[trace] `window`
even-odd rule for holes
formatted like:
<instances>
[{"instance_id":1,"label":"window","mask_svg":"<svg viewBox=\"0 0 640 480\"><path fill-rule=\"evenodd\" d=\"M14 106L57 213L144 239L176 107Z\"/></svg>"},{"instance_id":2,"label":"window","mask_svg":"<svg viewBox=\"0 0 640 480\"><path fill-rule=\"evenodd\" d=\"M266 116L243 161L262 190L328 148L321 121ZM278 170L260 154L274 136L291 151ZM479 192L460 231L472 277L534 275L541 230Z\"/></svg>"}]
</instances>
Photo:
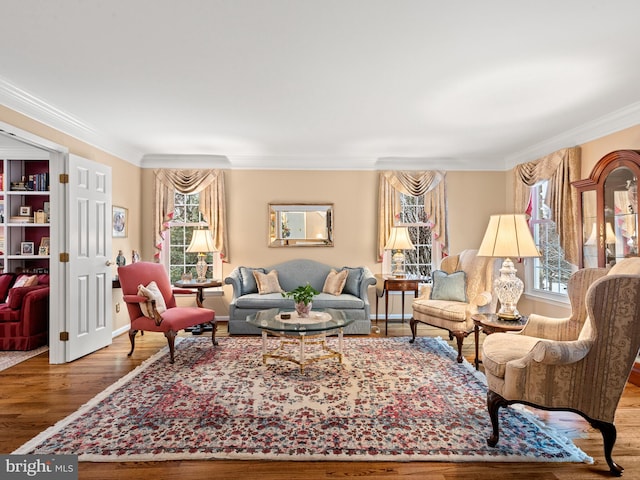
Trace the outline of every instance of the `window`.
<instances>
[{"instance_id":1,"label":"window","mask_svg":"<svg viewBox=\"0 0 640 480\"><path fill-rule=\"evenodd\" d=\"M429 279L431 278L432 262L432 237L431 230L427 222L426 215L424 208L424 195L416 196L400 194L400 200L401 212L396 225L407 226L412 242L416 246L414 250L405 251L405 269L407 274L411 276Z\"/></svg>"},{"instance_id":2,"label":"window","mask_svg":"<svg viewBox=\"0 0 640 480\"><path fill-rule=\"evenodd\" d=\"M171 283L179 281L184 273L191 273L196 278L195 266L197 262L197 253L190 253L186 251L190 243L193 230L206 226L199 209L199 194L185 194L176 192L174 198L174 214L169 226L169 234L166 238L163 250L170 252L165 257ZM211 266L213 263L213 278L219 278L220 267L219 254L208 253L205 260L209 266L207 278L211 278Z\"/></svg>"},{"instance_id":3,"label":"window","mask_svg":"<svg viewBox=\"0 0 640 480\"><path fill-rule=\"evenodd\" d=\"M551 218L551 210L545 203L546 194L548 182L544 181L533 187L531 193L531 217L530 222L534 240L542 257L533 258L527 264L528 279L527 284L528 293L539 294L557 294L566 296L568 280L575 267L565 260L563 251L560 245L555 223Z\"/></svg>"}]
</instances>

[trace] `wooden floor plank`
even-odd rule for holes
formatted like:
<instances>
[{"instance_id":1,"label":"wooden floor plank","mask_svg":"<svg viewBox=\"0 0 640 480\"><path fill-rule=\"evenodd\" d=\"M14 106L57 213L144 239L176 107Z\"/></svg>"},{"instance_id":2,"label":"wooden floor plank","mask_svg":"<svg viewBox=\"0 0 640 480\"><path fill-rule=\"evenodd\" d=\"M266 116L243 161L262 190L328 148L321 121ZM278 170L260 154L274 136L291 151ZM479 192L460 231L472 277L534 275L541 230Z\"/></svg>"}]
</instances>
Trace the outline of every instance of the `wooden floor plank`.
<instances>
[{"instance_id":1,"label":"wooden floor plank","mask_svg":"<svg viewBox=\"0 0 640 480\"><path fill-rule=\"evenodd\" d=\"M575 438L574 443L595 459L595 464L519 463L359 462L206 461L141 462L103 463L80 462L78 478L102 480L128 479L155 480L174 477L184 480L209 478L224 479L311 480L365 477L369 479L410 478L425 480L490 480L516 478L520 480L583 480L607 478L608 469L604 460L602 438L599 432L593 429L578 414L535 411L546 421ZM78 408L166 345L164 335L147 333L137 338L135 354L128 358L129 342L126 334L116 338L111 346L66 365L49 365L46 352L0 373L0 452L9 453ZM640 478L640 387L629 384L625 390L616 415L618 438L614 451L614 459L625 468L624 478ZM388 336L411 336L408 323L390 322ZM447 340L446 331L419 325L420 336L440 336ZM465 342L463 354L472 363L474 355L473 334ZM217 335L226 336L226 326L223 322ZM384 333L384 321L378 324Z\"/></svg>"}]
</instances>

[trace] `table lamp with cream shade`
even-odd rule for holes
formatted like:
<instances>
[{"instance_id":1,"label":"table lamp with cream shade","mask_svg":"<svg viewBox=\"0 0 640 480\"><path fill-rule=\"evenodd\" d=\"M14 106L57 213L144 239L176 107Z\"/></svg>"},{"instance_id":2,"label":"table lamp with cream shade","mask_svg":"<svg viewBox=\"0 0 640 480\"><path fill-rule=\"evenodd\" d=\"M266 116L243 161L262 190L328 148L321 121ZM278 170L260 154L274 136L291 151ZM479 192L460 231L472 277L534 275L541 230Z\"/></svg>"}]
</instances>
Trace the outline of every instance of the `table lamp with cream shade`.
<instances>
[{"instance_id":1,"label":"table lamp with cream shade","mask_svg":"<svg viewBox=\"0 0 640 480\"><path fill-rule=\"evenodd\" d=\"M197 281L201 283L206 281L206 276L208 265L205 260L207 254L216 251L215 245L209 229L207 228L194 230L191 241L186 251L189 253L198 253L198 260L196 265Z\"/></svg>"},{"instance_id":2,"label":"table lamp with cream shade","mask_svg":"<svg viewBox=\"0 0 640 480\"><path fill-rule=\"evenodd\" d=\"M405 256L403 252L405 250L411 250L415 248L409 236L408 227L392 227L389 238L384 248L387 250L395 251L392 258L393 270L392 275L396 277L406 277L405 264Z\"/></svg>"},{"instance_id":3,"label":"table lamp with cream shade","mask_svg":"<svg viewBox=\"0 0 640 480\"><path fill-rule=\"evenodd\" d=\"M514 320L522 317L517 309L517 303L524 289L524 284L516 275L516 270L511 258L539 257L540 254L536 246L524 214L504 214L491 216L482 242L477 254L479 256L504 258L499 277L495 280L494 287L501 306L497 314L501 319Z\"/></svg>"}]
</instances>

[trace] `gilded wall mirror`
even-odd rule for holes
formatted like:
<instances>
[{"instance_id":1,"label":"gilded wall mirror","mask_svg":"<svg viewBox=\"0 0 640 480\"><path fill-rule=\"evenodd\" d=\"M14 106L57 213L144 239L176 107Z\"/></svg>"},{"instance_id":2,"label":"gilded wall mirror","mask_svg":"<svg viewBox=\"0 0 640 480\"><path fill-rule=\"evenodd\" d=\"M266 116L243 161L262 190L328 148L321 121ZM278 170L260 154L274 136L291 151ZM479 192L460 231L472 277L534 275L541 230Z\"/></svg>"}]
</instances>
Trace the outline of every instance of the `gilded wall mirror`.
<instances>
[{"instance_id":1,"label":"gilded wall mirror","mask_svg":"<svg viewBox=\"0 0 640 480\"><path fill-rule=\"evenodd\" d=\"M312 204L298 203L296 204L269 204L269 235L268 246L273 247L329 246L333 246L333 204Z\"/></svg>"}]
</instances>

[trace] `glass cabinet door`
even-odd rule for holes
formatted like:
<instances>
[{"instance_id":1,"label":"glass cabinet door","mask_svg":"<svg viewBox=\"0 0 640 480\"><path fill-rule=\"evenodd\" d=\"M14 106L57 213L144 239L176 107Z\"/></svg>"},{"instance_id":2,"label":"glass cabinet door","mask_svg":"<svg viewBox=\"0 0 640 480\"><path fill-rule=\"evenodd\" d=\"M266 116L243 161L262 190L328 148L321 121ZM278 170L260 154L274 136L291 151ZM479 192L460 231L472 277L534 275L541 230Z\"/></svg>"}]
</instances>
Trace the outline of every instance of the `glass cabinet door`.
<instances>
[{"instance_id":1,"label":"glass cabinet door","mask_svg":"<svg viewBox=\"0 0 640 480\"><path fill-rule=\"evenodd\" d=\"M582 234L583 242L583 266L586 268L594 268L598 266L599 239L600 239L597 214L597 194L595 190L591 190L582 192L582 208L583 230Z\"/></svg>"},{"instance_id":2,"label":"glass cabinet door","mask_svg":"<svg viewBox=\"0 0 640 480\"><path fill-rule=\"evenodd\" d=\"M637 180L631 170L626 167L619 167L611 171L604 182L604 230L603 234L605 246L606 264L612 265L622 258L637 255Z\"/></svg>"}]
</instances>

